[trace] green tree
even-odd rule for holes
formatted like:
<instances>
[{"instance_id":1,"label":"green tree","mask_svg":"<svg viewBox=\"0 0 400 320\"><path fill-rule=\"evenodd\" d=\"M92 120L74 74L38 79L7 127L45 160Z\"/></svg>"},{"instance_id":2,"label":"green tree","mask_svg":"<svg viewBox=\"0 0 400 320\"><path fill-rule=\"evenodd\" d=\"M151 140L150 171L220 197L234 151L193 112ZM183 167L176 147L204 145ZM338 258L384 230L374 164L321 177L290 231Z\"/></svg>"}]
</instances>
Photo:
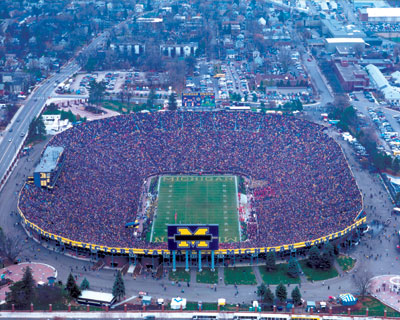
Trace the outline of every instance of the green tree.
<instances>
[{"instance_id":1,"label":"green tree","mask_svg":"<svg viewBox=\"0 0 400 320\"><path fill-rule=\"evenodd\" d=\"M264 302L269 305L272 305L274 303L274 299L275 297L273 293L269 287L265 289L267 290L266 291L264 297Z\"/></svg>"},{"instance_id":2,"label":"green tree","mask_svg":"<svg viewBox=\"0 0 400 320\"><path fill-rule=\"evenodd\" d=\"M299 289L297 285L292 291L291 294L292 299L295 306L297 306L301 304L301 294Z\"/></svg>"},{"instance_id":3,"label":"green tree","mask_svg":"<svg viewBox=\"0 0 400 320\"><path fill-rule=\"evenodd\" d=\"M271 271L276 269L276 256L275 252L271 252L271 251L267 253L266 258L266 269L267 271Z\"/></svg>"},{"instance_id":4,"label":"green tree","mask_svg":"<svg viewBox=\"0 0 400 320\"><path fill-rule=\"evenodd\" d=\"M112 293L118 300L125 296L125 287L121 272L118 270L114 283L112 291Z\"/></svg>"},{"instance_id":5,"label":"green tree","mask_svg":"<svg viewBox=\"0 0 400 320\"><path fill-rule=\"evenodd\" d=\"M287 272L290 277L297 278L299 275L299 268L297 260L293 257L291 257L288 264L288 270Z\"/></svg>"},{"instance_id":6,"label":"green tree","mask_svg":"<svg viewBox=\"0 0 400 320\"><path fill-rule=\"evenodd\" d=\"M82 282L80 286L81 291L82 290L86 290L90 288L90 286L89 281L85 278L87 277L85 277Z\"/></svg>"},{"instance_id":7,"label":"green tree","mask_svg":"<svg viewBox=\"0 0 400 320\"><path fill-rule=\"evenodd\" d=\"M46 106L46 111L51 112L58 112L58 108L56 104L54 103L50 103L50 104Z\"/></svg>"},{"instance_id":8,"label":"green tree","mask_svg":"<svg viewBox=\"0 0 400 320\"><path fill-rule=\"evenodd\" d=\"M68 112L62 110L61 113L61 120L63 120L68 119L71 123L76 122L76 117L72 112L70 109Z\"/></svg>"},{"instance_id":9,"label":"green tree","mask_svg":"<svg viewBox=\"0 0 400 320\"><path fill-rule=\"evenodd\" d=\"M284 302L287 298L287 290L285 286L281 283L277 286L275 293L275 294L277 298L280 302Z\"/></svg>"},{"instance_id":10,"label":"green tree","mask_svg":"<svg viewBox=\"0 0 400 320\"><path fill-rule=\"evenodd\" d=\"M312 268L318 268L320 264L320 252L317 246L312 246L309 251L308 256L307 264Z\"/></svg>"},{"instance_id":11,"label":"green tree","mask_svg":"<svg viewBox=\"0 0 400 320\"><path fill-rule=\"evenodd\" d=\"M263 301L265 297L266 291L267 289L264 283L261 284L261 285L257 287L257 295L259 298L259 299Z\"/></svg>"},{"instance_id":12,"label":"green tree","mask_svg":"<svg viewBox=\"0 0 400 320\"><path fill-rule=\"evenodd\" d=\"M35 282L33 278L32 271L30 267L26 267L21 281L23 285L23 287L22 287L26 297L29 301L32 301L33 298L35 293L34 291L35 287Z\"/></svg>"},{"instance_id":13,"label":"green tree","mask_svg":"<svg viewBox=\"0 0 400 320\"><path fill-rule=\"evenodd\" d=\"M322 251L320 259L320 268L324 269L326 270L331 268L332 267L335 255L334 252L334 248L331 243L330 244L329 242L325 244Z\"/></svg>"},{"instance_id":14,"label":"green tree","mask_svg":"<svg viewBox=\"0 0 400 320\"><path fill-rule=\"evenodd\" d=\"M75 283L75 285L70 292L70 296L75 299L79 297L81 295L81 291L77 285Z\"/></svg>"},{"instance_id":15,"label":"green tree","mask_svg":"<svg viewBox=\"0 0 400 320\"><path fill-rule=\"evenodd\" d=\"M172 111L173 111L177 110L177 106L176 97L174 93L171 93L169 97L168 105L168 109Z\"/></svg>"},{"instance_id":16,"label":"green tree","mask_svg":"<svg viewBox=\"0 0 400 320\"><path fill-rule=\"evenodd\" d=\"M153 108L155 103L155 92L154 88L151 88L148 96L147 103L146 103L148 108Z\"/></svg>"},{"instance_id":17,"label":"green tree","mask_svg":"<svg viewBox=\"0 0 400 320\"><path fill-rule=\"evenodd\" d=\"M67 280L66 288L68 292L70 297L75 298L80 297L78 296L82 293L81 292L75 281L75 280L74 276L70 273Z\"/></svg>"},{"instance_id":18,"label":"green tree","mask_svg":"<svg viewBox=\"0 0 400 320\"><path fill-rule=\"evenodd\" d=\"M104 81L98 82L97 82L94 80L90 82L89 87L89 99L88 99L90 104L96 104L100 103L103 99L105 94L106 87L106 83Z\"/></svg>"},{"instance_id":19,"label":"green tree","mask_svg":"<svg viewBox=\"0 0 400 320\"><path fill-rule=\"evenodd\" d=\"M41 116L37 118L35 118L33 119L29 126L28 136L28 140L31 141L43 140L44 139L46 135L46 131L44 123L42 118Z\"/></svg>"},{"instance_id":20,"label":"green tree","mask_svg":"<svg viewBox=\"0 0 400 320\"><path fill-rule=\"evenodd\" d=\"M30 306L34 299L35 295L35 284L30 267L25 268L23 276L21 281L15 282L10 288L10 294L8 295L6 300L9 305L13 304L18 309L25 309Z\"/></svg>"}]
</instances>

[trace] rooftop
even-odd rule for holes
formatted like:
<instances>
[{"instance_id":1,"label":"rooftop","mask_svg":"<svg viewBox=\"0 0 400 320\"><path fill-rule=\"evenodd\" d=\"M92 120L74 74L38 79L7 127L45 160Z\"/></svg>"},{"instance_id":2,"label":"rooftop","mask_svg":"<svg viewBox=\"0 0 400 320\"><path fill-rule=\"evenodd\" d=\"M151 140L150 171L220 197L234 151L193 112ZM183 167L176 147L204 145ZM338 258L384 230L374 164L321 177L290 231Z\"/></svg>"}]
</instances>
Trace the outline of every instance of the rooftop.
<instances>
[{"instance_id":1,"label":"rooftop","mask_svg":"<svg viewBox=\"0 0 400 320\"><path fill-rule=\"evenodd\" d=\"M111 303L113 301L114 297L111 293L107 293L94 291L88 290L83 290L80 296L79 295L79 299L91 300L100 301Z\"/></svg>"},{"instance_id":2,"label":"rooftop","mask_svg":"<svg viewBox=\"0 0 400 320\"><path fill-rule=\"evenodd\" d=\"M363 44L366 42L361 38L327 38L325 39L327 43L358 43Z\"/></svg>"},{"instance_id":3,"label":"rooftop","mask_svg":"<svg viewBox=\"0 0 400 320\"><path fill-rule=\"evenodd\" d=\"M366 13L367 13L369 18L373 18L386 17L400 17L400 7L392 7L388 8L368 8L364 9Z\"/></svg>"},{"instance_id":4,"label":"rooftop","mask_svg":"<svg viewBox=\"0 0 400 320\"><path fill-rule=\"evenodd\" d=\"M59 157L60 157L64 150L64 149L65 148L61 147L48 146L44 152L39 164L38 165L35 169L35 172L50 172L56 168L58 161Z\"/></svg>"},{"instance_id":5,"label":"rooftop","mask_svg":"<svg viewBox=\"0 0 400 320\"><path fill-rule=\"evenodd\" d=\"M372 64L370 64L366 66L366 69L373 81L376 85L379 90L384 89L384 88L389 86L389 84L387 80L383 75L379 69L374 65Z\"/></svg>"},{"instance_id":6,"label":"rooftop","mask_svg":"<svg viewBox=\"0 0 400 320\"><path fill-rule=\"evenodd\" d=\"M336 66L336 67L341 74L344 80L347 81L356 81L362 79L364 79L368 77L368 75L366 71L362 70L358 64L349 63L347 64L343 64L337 61Z\"/></svg>"},{"instance_id":7,"label":"rooftop","mask_svg":"<svg viewBox=\"0 0 400 320\"><path fill-rule=\"evenodd\" d=\"M345 25L334 19L325 19L321 20L321 22L325 27L328 31L328 33L331 37L336 38L363 38L367 35L366 34L355 26L351 24Z\"/></svg>"}]
</instances>

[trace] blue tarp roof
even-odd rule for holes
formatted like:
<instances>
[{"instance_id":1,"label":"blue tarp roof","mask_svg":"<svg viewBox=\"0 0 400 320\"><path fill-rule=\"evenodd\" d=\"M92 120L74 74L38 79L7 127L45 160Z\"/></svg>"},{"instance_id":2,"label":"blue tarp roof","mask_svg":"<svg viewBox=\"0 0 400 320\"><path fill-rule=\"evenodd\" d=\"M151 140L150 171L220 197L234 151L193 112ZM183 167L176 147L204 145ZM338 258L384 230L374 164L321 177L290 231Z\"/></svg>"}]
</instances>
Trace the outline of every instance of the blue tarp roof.
<instances>
[{"instance_id":1,"label":"blue tarp roof","mask_svg":"<svg viewBox=\"0 0 400 320\"><path fill-rule=\"evenodd\" d=\"M343 294L339 295L339 299L341 300L343 305L349 306L354 305L357 303L357 299L351 294L349 293L345 293L347 294Z\"/></svg>"}]
</instances>

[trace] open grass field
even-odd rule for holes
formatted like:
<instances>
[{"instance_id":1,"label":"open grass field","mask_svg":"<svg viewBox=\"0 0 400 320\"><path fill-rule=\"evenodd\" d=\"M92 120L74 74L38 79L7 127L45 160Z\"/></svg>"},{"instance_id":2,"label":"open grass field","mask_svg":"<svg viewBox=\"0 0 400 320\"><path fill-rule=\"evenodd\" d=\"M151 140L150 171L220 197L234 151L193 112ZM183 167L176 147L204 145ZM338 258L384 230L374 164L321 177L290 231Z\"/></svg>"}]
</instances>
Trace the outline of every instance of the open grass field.
<instances>
[{"instance_id":1,"label":"open grass field","mask_svg":"<svg viewBox=\"0 0 400 320\"><path fill-rule=\"evenodd\" d=\"M239 222L237 208L237 177L233 176L161 176L159 179L159 192L157 212L157 216L153 224L151 238L151 242L166 242L167 238L167 224L219 224L219 232L220 242L237 242L240 240L239 229Z\"/></svg>"},{"instance_id":2,"label":"open grass field","mask_svg":"<svg viewBox=\"0 0 400 320\"><path fill-rule=\"evenodd\" d=\"M307 261L305 260L300 260L299 263L301 268L309 281L320 281L329 279L337 277L339 275L338 272L334 266L330 269L329 270L313 269L308 266L307 265Z\"/></svg>"},{"instance_id":3,"label":"open grass field","mask_svg":"<svg viewBox=\"0 0 400 320\"><path fill-rule=\"evenodd\" d=\"M343 271L347 271L351 270L354 266L356 262L356 259L351 258L353 257L343 255L339 255L337 258L337 261L339 265L342 269Z\"/></svg>"},{"instance_id":4,"label":"open grass field","mask_svg":"<svg viewBox=\"0 0 400 320\"><path fill-rule=\"evenodd\" d=\"M206 268L201 271L203 272L197 272L196 277L196 282L198 283L217 284L218 284L218 270L212 271L211 270L211 269Z\"/></svg>"},{"instance_id":5,"label":"open grass field","mask_svg":"<svg viewBox=\"0 0 400 320\"><path fill-rule=\"evenodd\" d=\"M185 269L183 268L177 268L177 270L175 272L171 271L169 272L168 277L170 281L189 282L190 280L190 273L185 271Z\"/></svg>"},{"instance_id":6,"label":"open grass field","mask_svg":"<svg viewBox=\"0 0 400 320\"><path fill-rule=\"evenodd\" d=\"M356 312L352 313L354 314L358 314L365 315L367 307L369 310L369 316L378 316L383 317L384 313L384 310L387 310L387 316L390 317L400 317L400 313L393 309L385 305L378 300L370 296L368 296L361 300L362 308Z\"/></svg>"},{"instance_id":7,"label":"open grass field","mask_svg":"<svg viewBox=\"0 0 400 320\"><path fill-rule=\"evenodd\" d=\"M224 267L224 280L226 285L235 285L233 284L242 285L256 285L257 283L256 277L252 268L253 267L236 267L230 268L226 267L225 269Z\"/></svg>"},{"instance_id":8,"label":"open grass field","mask_svg":"<svg viewBox=\"0 0 400 320\"><path fill-rule=\"evenodd\" d=\"M290 277L287 272L288 263L282 263L280 264L276 264L276 269L273 271L267 271L265 267L266 266L260 266L259 269L262 279L265 284L276 285L280 283L287 284L296 284L300 283L300 277L294 278Z\"/></svg>"}]
</instances>

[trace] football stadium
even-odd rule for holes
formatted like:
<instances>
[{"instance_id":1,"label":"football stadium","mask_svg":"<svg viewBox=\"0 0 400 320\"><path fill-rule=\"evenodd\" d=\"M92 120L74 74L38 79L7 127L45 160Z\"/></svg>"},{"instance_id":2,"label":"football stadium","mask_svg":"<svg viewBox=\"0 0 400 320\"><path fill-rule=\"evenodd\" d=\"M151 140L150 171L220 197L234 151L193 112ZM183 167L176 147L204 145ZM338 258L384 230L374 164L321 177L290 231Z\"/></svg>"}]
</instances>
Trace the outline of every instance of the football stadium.
<instances>
[{"instance_id":1,"label":"football stadium","mask_svg":"<svg viewBox=\"0 0 400 320\"><path fill-rule=\"evenodd\" d=\"M262 259L269 250L283 255L306 250L310 247L329 241L339 244L356 239L366 220L360 191L339 145L325 133L324 127L289 115L220 111L216 112L169 112L137 113L79 124L53 137L43 153L42 162L35 171L36 178L25 184L19 195L18 209L27 232L39 241L50 242L58 247L59 251L90 258L125 258L134 261L151 258L153 264L173 263L188 254L201 261L222 263L226 258ZM61 150L59 154L51 156L51 150Z\"/></svg>"}]
</instances>

